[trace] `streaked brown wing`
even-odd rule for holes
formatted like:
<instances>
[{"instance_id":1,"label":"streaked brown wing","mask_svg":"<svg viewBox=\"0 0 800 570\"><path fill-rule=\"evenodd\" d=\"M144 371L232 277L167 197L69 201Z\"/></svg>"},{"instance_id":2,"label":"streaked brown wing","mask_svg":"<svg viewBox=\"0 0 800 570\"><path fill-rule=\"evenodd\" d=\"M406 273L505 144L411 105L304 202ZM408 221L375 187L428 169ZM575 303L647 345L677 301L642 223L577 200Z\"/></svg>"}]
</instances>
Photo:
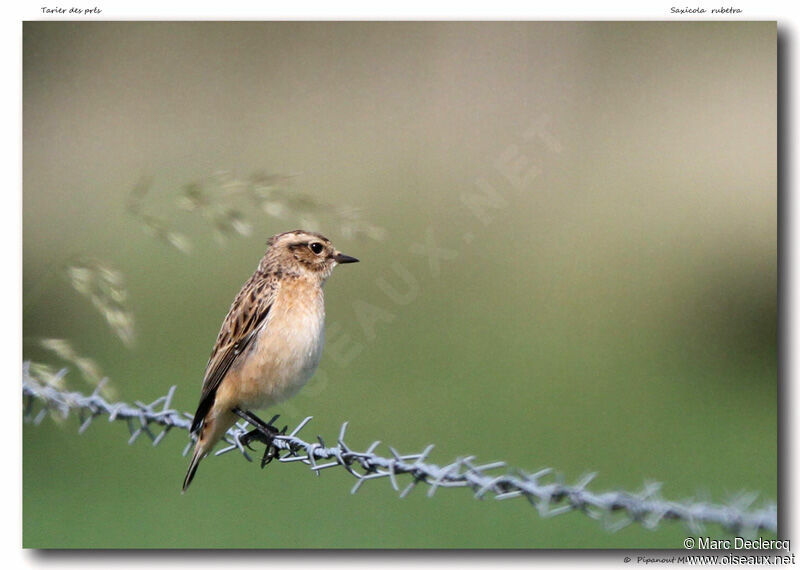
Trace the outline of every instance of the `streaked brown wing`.
<instances>
[{"instance_id":1,"label":"streaked brown wing","mask_svg":"<svg viewBox=\"0 0 800 570\"><path fill-rule=\"evenodd\" d=\"M223 323L206 369L200 401L192 423L191 432L195 433L199 430L206 415L213 405L218 388L239 355L243 353L258 333L260 326L266 318L277 294L277 281L260 275L253 275L243 287L234 301Z\"/></svg>"}]
</instances>

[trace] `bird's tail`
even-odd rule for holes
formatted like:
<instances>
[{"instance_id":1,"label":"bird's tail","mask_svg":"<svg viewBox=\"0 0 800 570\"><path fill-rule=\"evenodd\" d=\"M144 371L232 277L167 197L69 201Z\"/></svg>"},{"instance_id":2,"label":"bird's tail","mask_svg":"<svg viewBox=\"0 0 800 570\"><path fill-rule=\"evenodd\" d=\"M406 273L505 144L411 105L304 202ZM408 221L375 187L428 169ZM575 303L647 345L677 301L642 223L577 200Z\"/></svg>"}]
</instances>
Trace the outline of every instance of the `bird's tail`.
<instances>
[{"instance_id":1,"label":"bird's tail","mask_svg":"<svg viewBox=\"0 0 800 570\"><path fill-rule=\"evenodd\" d=\"M185 477L183 482L182 493L185 493L187 489L194 477L200 462L204 454L203 449L199 441L195 447L194 452Z\"/></svg>"},{"instance_id":2,"label":"bird's tail","mask_svg":"<svg viewBox=\"0 0 800 570\"><path fill-rule=\"evenodd\" d=\"M209 413L203 421L202 426L197 434L197 440L191 460L183 483L182 492L185 492L192 481L202 458L213 449L214 445L222 438L227 430L235 423L236 417L232 412L228 411L219 414L215 413Z\"/></svg>"}]
</instances>

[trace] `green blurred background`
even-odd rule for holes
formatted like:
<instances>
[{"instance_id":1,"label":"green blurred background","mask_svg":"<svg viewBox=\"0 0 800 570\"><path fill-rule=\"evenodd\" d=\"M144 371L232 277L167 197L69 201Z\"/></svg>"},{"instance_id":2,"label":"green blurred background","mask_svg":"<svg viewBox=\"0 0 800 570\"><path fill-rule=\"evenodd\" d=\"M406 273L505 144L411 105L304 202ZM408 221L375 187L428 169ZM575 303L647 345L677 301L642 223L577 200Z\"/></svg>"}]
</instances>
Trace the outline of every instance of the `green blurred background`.
<instances>
[{"instance_id":1,"label":"green blurred background","mask_svg":"<svg viewBox=\"0 0 800 570\"><path fill-rule=\"evenodd\" d=\"M138 23L26 22L24 28L23 358L63 366L38 339L63 338L109 376L119 399L151 401L176 384L175 408L190 411L196 405L206 359L231 300L255 267L269 235L302 226L321 231L362 264L338 268L326 287L329 336L319 375L281 410L284 424L315 416L306 433L332 440L345 419L356 448L379 439L409 454L435 442L430 461L443 464L468 454L532 471L552 466L570 481L595 470L594 490L639 490L644 481L661 480L665 498L699 497L722 503L744 490L759 492L759 503L777 499L777 322L776 23L753 23ZM98 422L80 437L75 420L24 427L23 540L25 547L512 548L680 548L687 529L669 522L654 532L633 526L613 534L579 512L544 520L523 501L477 501L464 489L441 490L430 500L421 488L400 501L385 479L350 495L351 478L331 469L318 478L299 464L274 464L264 471L232 454L205 460L188 494L181 496L186 435L173 432L155 449L144 439L128 447L125 424ZM90 301L73 289L63 267L78 258L92 258L122 272L137 340L126 348ZM250 235L214 232L209 216L179 207L186 185L195 182L219 204L230 204L253 227ZM292 175L268 214L218 180L248 180L256 173ZM133 188L150 180L141 208L192 243L189 256L146 232L146 219L125 210ZM410 274L415 288L399 303L385 292L388 284L402 291ZM448 254L432 263L418 248L429 240ZM364 232L342 221L341 207L355 208ZM502 172L506 163L530 175L516 186ZM92 390L75 370L66 377L71 389ZM473 199L488 183L494 190L476 212ZM536 125L545 125L548 137L529 136Z\"/></svg>"}]
</instances>

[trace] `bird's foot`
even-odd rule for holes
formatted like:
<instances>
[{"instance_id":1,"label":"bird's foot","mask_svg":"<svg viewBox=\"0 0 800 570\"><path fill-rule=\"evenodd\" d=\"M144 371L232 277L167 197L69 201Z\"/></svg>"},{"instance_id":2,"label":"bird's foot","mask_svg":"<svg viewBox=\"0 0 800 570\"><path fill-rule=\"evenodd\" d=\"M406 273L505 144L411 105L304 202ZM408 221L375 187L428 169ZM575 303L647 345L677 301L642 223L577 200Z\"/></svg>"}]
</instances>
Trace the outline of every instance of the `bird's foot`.
<instances>
[{"instance_id":1,"label":"bird's foot","mask_svg":"<svg viewBox=\"0 0 800 570\"><path fill-rule=\"evenodd\" d=\"M269 423L265 423L256 416L250 412L242 412L236 409L235 412L257 428L245 434L240 437L240 442L252 450L250 443L256 441L263 443L267 446L261 461L261 467L263 468L275 458L280 459L279 448L274 445L274 438L278 435L284 435L288 429L285 425L282 430L278 430L272 423L279 417L277 416L273 417Z\"/></svg>"},{"instance_id":2,"label":"bird's foot","mask_svg":"<svg viewBox=\"0 0 800 570\"><path fill-rule=\"evenodd\" d=\"M249 449L254 450L250 445L254 440L265 444L266 448L261 461L261 467L263 468L275 458L279 458L279 450L274 444L274 436L281 433L273 426L269 426L270 435L265 434L261 428L256 428L240 437L240 442Z\"/></svg>"},{"instance_id":3,"label":"bird's foot","mask_svg":"<svg viewBox=\"0 0 800 570\"><path fill-rule=\"evenodd\" d=\"M242 444L252 450L250 443L254 441L258 441L267 445L271 445L275 436L280 432L273 426L266 426L254 429L241 436L239 439ZM266 434L263 430L265 428L269 430L270 434Z\"/></svg>"}]
</instances>

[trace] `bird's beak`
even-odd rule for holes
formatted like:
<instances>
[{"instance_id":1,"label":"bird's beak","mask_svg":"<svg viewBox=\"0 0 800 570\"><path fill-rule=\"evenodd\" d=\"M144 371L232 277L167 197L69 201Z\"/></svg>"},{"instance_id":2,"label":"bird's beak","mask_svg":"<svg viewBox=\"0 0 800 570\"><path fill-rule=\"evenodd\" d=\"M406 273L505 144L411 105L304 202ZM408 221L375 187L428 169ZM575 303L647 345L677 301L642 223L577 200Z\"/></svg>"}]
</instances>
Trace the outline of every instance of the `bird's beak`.
<instances>
[{"instance_id":1,"label":"bird's beak","mask_svg":"<svg viewBox=\"0 0 800 570\"><path fill-rule=\"evenodd\" d=\"M359 261L357 258L346 255L338 251L333 257L333 258L338 264L354 263Z\"/></svg>"}]
</instances>

